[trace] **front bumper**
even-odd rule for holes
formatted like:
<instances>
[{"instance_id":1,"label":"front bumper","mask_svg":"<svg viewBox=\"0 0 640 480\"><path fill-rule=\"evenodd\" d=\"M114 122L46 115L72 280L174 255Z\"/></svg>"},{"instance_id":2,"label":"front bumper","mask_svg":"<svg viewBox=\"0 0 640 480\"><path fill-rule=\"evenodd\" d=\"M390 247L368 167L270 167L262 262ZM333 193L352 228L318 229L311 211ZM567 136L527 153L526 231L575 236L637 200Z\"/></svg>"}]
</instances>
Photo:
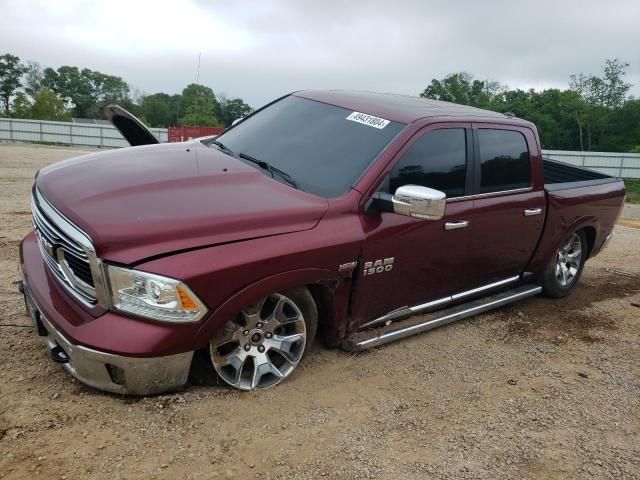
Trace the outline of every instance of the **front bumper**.
<instances>
[{"instance_id":1,"label":"front bumper","mask_svg":"<svg viewBox=\"0 0 640 480\"><path fill-rule=\"evenodd\" d=\"M115 393L137 395L150 395L180 389L186 383L191 363L193 352L188 352L172 355L148 358L129 357L103 352L72 343L52 325L41 308L30 293L28 285L23 282L22 288L28 312L44 344L49 348L52 358L63 365L72 376L84 383L97 389Z\"/></svg>"},{"instance_id":2,"label":"front bumper","mask_svg":"<svg viewBox=\"0 0 640 480\"><path fill-rule=\"evenodd\" d=\"M21 288L34 322L53 359L63 365L69 373L82 382L98 389L121 394L148 395L179 389L186 383L195 347L192 342L194 325L184 326L141 321L96 308L89 311L68 295L48 271L32 231L20 245L20 264L23 280Z\"/></svg>"}]
</instances>

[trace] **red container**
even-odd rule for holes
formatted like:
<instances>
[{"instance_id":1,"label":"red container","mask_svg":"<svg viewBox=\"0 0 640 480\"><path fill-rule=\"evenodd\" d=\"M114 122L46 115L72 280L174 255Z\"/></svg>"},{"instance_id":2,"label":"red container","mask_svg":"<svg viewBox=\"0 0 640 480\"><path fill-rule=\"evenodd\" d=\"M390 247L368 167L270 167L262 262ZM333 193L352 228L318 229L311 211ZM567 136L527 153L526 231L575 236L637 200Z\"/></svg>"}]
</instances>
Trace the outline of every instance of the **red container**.
<instances>
[{"instance_id":1,"label":"red container","mask_svg":"<svg viewBox=\"0 0 640 480\"><path fill-rule=\"evenodd\" d=\"M226 129L222 127L194 126L188 125L169 127L168 132L168 139L169 143L176 142L186 141L192 138L221 134Z\"/></svg>"}]
</instances>

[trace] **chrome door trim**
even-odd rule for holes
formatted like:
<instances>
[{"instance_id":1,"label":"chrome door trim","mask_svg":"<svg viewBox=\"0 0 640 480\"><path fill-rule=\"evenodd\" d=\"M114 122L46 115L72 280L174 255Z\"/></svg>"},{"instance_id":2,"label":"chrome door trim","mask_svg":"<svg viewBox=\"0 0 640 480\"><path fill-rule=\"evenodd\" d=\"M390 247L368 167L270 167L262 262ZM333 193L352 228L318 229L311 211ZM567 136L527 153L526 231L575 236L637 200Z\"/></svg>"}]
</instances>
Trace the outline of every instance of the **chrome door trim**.
<instances>
[{"instance_id":1,"label":"chrome door trim","mask_svg":"<svg viewBox=\"0 0 640 480\"><path fill-rule=\"evenodd\" d=\"M476 288L452 295L452 300L456 300L462 298L487 290L500 286L515 282L521 277L518 275L512 277Z\"/></svg>"},{"instance_id":2,"label":"chrome door trim","mask_svg":"<svg viewBox=\"0 0 640 480\"><path fill-rule=\"evenodd\" d=\"M461 221L447 222L445 223L444 228L446 230L453 230L458 229L465 228L469 226L469 221L465 220L459 220Z\"/></svg>"},{"instance_id":3,"label":"chrome door trim","mask_svg":"<svg viewBox=\"0 0 640 480\"><path fill-rule=\"evenodd\" d=\"M517 189L507 190L470 195L452 198L448 198L446 202L453 202L465 200L469 200L503 195L508 194L523 193L528 192L533 190L532 186Z\"/></svg>"},{"instance_id":4,"label":"chrome door trim","mask_svg":"<svg viewBox=\"0 0 640 480\"><path fill-rule=\"evenodd\" d=\"M411 307L407 308L412 312L417 312L421 311L437 306L447 303L450 301L450 297L446 297L439 299Z\"/></svg>"},{"instance_id":5,"label":"chrome door trim","mask_svg":"<svg viewBox=\"0 0 640 480\"><path fill-rule=\"evenodd\" d=\"M444 305L465 297L504 285L518 281L520 278L520 274L509 278L488 284L469 290L417 305L401 307L374 319L360 326L359 329L366 329L381 324L389 322L397 318L408 316L428 310L438 306Z\"/></svg>"},{"instance_id":6,"label":"chrome door trim","mask_svg":"<svg viewBox=\"0 0 640 480\"><path fill-rule=\"evenodd\" d=\"M533 216L538 215L542 213L542 208L529 208L524 210L524 215L525 217L529 216Z\"/></svg>"}]
</instances>

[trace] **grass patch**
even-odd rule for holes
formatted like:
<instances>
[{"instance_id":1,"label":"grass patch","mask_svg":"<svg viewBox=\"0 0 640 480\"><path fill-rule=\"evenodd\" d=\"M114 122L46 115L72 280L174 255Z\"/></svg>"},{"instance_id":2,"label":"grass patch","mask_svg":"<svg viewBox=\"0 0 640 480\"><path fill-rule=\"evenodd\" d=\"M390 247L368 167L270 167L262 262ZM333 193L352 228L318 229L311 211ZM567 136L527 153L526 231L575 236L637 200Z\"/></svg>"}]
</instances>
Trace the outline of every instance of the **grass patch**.
<instances>
[{"instance_id":1,"label":"grass patch","mask_svg":"<svg viewBox=\"0 0 640 480\"><path fill-rule=\"evenodd\" d=\"M636 204L640 204L640 180L625 179L624 181L626 190L626 198L627 202Z\"/></svg>"}]
</instances>

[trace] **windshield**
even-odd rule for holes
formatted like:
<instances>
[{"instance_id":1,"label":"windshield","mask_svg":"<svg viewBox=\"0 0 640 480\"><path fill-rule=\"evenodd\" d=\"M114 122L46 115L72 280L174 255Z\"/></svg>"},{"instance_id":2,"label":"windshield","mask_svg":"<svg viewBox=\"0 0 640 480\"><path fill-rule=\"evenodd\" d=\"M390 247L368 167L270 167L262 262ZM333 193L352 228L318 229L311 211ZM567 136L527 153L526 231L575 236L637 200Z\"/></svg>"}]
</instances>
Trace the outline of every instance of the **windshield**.
<instances>
[{"instance_id":1,"label":"windshield","mask_svg":"<svg viewBox=\"0 0 640 480\"><path fill-rule=\"evenodd\" d=\"M337 197L347 192L354 183L377 156L402 129L406 125L365 115L353 116L353 111L319 102L294 96L289 96L258 112L216 139L236 155L243 154L254 158L286 173L300 189L327 198ZM368 120L367 124L361 123L362 119Z\"/></svg>"}]
</instances>

